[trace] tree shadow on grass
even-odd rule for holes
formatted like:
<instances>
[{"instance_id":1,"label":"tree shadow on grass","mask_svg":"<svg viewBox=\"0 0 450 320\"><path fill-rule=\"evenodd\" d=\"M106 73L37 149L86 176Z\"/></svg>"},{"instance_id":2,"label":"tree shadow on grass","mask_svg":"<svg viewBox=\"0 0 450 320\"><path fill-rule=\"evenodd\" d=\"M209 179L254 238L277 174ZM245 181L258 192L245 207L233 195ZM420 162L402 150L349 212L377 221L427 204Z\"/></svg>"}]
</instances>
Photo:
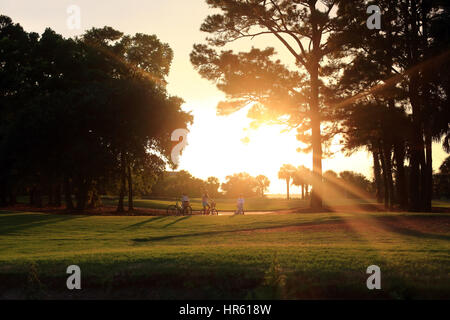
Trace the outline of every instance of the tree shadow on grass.
<instances>
[{"instance_id":1,"label":"tree shadow on grass","mask_svg":"<svg viewBox=\"0 0 450 320\"><path fill-rule=\"evenodd\" d=\"M158 217L153 217L151 218L140 222L126 227L124 228L121 229L123 230L127 230L137 228L149 223L157 221L163 219L168 218L164 216L160 216Z\"/></svg>"},{"instance_id":2,"label":"tree shadow on grass","mask_svg":"<svg viewBox=\"0 0 450 320\"><path fill-rule=\"evenodd\" d=\"M138 228L146 224L151 223L168 218L167 216L161 216L157 217L153 217L151 218L132 225L131 225L121 229L123 230L128 230ZM177 223L190 218L192 216L183 216L159 228L166 228Z\"/></svg>"},{"instance_id":3,"label":"tree shadow on grass","mask_svg":"<svg viewBox=\"0 0 450 320\"><path fill-rule=\"evenodd\" d=\"M186 216L179 218L163 226L162 228L166 228L177 223L190 218L192 216Z\"/></svg>"},{"instance_id":4,"label":"tree shadow on grass","mask_svg":"<svg viewBox=\"0 0 450 320\"><path fill-rule=\"evenodd\" d=\"M19 232L28 229L47 225L81 218L85 216L65 215L41 214L16 213L18 214L8 215L4 216L0 215L0 235L5 235L11 233Z\"/></svg>"},{"instance_id":5,"label":"tree shadow on grass","mask_svg":"<svg viewBox=\"0 0 450 320\"><path fill-rule=\"evenodd\" d=\"M426 239L437 240L441 240L450 241L450 235L441 234L433 233L427 233L417 230L405 227L398 225L398 224L402 224L402 221L396 217L390 217L388 218L385 217L381 218L376 218L377 221L379 221L381 226L387 231L400 234L405 236L409 236ZM414 218L428 219L432 219L435 217L425 216L414 216ZM397 224L388 223L388 222L393 222Z\"/></svg>"},{"instance_id":6,"label":"tree shadow on grass","mask_svg":"<svg viewBox=\"0 0 450 320\"><path fill-rule=\"evenodd\" d=\"M180 238L185 238L201 236L205 236L225 234L229 234L240 232L247 232L265 230L274 230L283 228L288 227L296 227L326 224L331 224L336 223L337 219L324 220L320 219L317 221L313 222L299 223L282 225L272 226L268 226L252 228L247 228L230 230L212 231L191 233L187 234L169 235L157 237L153 237L141 238L132 239L132 241L141 243L146 242L154 242ZM171 225L185 219L189 218L191 216L186 216L188 217L183 217L169 224ZM163 227L167 227L167 225Z\"/></svg>"}]
</instances>

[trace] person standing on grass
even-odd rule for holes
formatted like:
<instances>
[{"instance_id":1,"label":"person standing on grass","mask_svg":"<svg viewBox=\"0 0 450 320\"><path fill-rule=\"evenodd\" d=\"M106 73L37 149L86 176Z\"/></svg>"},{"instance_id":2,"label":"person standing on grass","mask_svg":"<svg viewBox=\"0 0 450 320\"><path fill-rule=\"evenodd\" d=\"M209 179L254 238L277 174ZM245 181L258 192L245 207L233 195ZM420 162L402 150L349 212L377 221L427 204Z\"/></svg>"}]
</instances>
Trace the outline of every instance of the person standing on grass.
<instances>
[{"instance_id":1,"label":"person standing on grass","mask_svg":"<svg viewBox=\"0 0 450 320\"><path fill-rule=\"evenodd\" d=\"M244 212L244 201L245 203L244 199L243 194L240 194L240 195L237 201L237 209L238 209L236 213L237 214L243 214Z\"/></svg>"},{"instance_id":2,"label":"person standing on grass","mask_svg":"<svg viewBox=\"0 0 450 320\"><path fill-rule=\"evenodd\" d=\"M206 216L207 212L207 208L208 210L210 209L209 200L209 196L207 192L205 192L202 197L203 212Z\"/></svg>"}]
</instances>

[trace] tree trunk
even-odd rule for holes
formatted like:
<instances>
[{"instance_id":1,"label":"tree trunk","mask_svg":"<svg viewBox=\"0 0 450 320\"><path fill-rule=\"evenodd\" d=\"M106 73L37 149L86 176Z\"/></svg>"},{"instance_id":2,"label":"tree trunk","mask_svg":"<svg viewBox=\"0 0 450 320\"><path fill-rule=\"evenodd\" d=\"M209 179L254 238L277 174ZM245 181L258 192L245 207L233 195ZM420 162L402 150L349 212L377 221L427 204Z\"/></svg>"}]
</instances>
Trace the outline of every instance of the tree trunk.
<instances>
[{"instance_id":1,"label":"tree trunk","mask_svg":"<svg viewBox=\"0 0 450 320\"><path fill-rule=\"evenodd\" d=\"M12 205L13 206L17 204L16 194L15 193L15 189L14 191L11 187L9 190L9 205Z\"/></svg>"},{"instance_id":2,"label":"tree trunk","mask_svg":"<svg viewBox=\"0 0 450 320\"><path fill-rule=\"evenodd\" d=\"M127 170L128 176L128 209L129 211L133 211L134 210L133 203L133 188L132 177L131 166L128 162Z\"/></svg>"},{"instance_id":3,"label":"tree trunk","mask_svg":"<svg viewBox=\"0 0 450 320\"><path fill-rule=\"evenodd\" d=\"M48 204L49 206L53 206L54 204L54 187L52 183L49 183L48 190Z\"/></svg>"},{"instance_id":4,"label":"tree trunk","mask_svg":"<svg viewBox=\"0 0 450 320\"><path fill-rule=\"evenodd\" d=\"M405 153L405 147L403 142L397 141L394 144L394 153L396 168L396 182L398 198L398 201L401 209L407 210L408 206L408 195L406 183L406 177L404 165Z\"/></svg>"},{"instance_id":5,"label":"tree trunk","mask_svg":"<svg viewBox=\"0 0 450 320\"><path fill-rule=\"evenodd\" d=\"M66 208L68 210L72 210L74 209L74 205L72 199L72 192L70 182L68 177L65 177L64 182L64 189Z\"/></svg>"},{"instance_id":6,"label":"tree trunk","mask_svg":"<svg viewBox=\"0 0 450 320\"><path fill-rule=\"evenodd\" d=\"M35 203L35 198L34 200L35 194L35 188L33 185L30 189L29 194L29 206L33 206Z\"/></svg>"},{"instance_id":7,"label":"tree trunk","mask_svg":"<svg viewBox=\"0 0 450 320\"><path fill-rule=\"evenodd\" d=\"M301 193L302 191L302 200L306 199L305 198L305 186L303 183L301 186L301 191L302 189Z\"/></svg>"},{"instance_id":8,"label":"tree trunk","mask_svg":"<svg viewBox=\"0 0 450 320\"><path fill-rule=\"evenodd\" d=\"M412 211L420 211L422 208L423 192L423 184L426 182L422 180L424 176L422 171L424 167L420 165L424 165L423 142L421 131L421 127L417 119L413 125L413 139L410 162L411 164L410 180L411 208Z\"/></svg>"},{"instance_id":9,"label":"tree trunk","mask_svg":"<svg viewBox=\"0 0 450 320\"><path fill-rule=\"evenodd\" d=\"M432 145L431 128L427 122L425 130L425 150L426 154L425 167L423 171L425 179L424 178L425 182L423 188L424 193L423 200L423 209L427 212L432 212L432 199L433 181L432 158Z\"/></svg>"},{"instance_id":10,"label":"tree trunk","mask_svg":"<svg viewBox=\"0 0 450 320\"><path fill-rule=\"evenodd\" d=\"M410 155L410 164L411 168L410 173L410 209L413 211L420 211L422 202L421 185L424 181L421 181L421 169L420 164L423 157L423 138L421 122L420 107L418 100L416 79L410 79L410 100L412 108L412 123L411 127L412 131L412 139ZM412 77L416 78L417 76Z\"/></svg>"},{"instance_id":11,"label":"tree trunk","mask_svg":"<svg viewBox=\"0 0 450 320\"><path fill-rule=\"evenodd\" d=\"M34 195L35 201L35 203L38 208L42 208L43 207L42 192L42 188L39 184L36 188L35 193L35 197Z\"/></svg>"},{"instance_id":12,"label":"tree trunk","mask_svg":"<svg viewBox=\"0 0 450 320\"><path fill-rule=\"evenodd\" d=\"M421 163L424 158L423 127L421 104L419 92L419 72L415 71L410 77L409 86L409 97L412 109L412 123L411 127L412 131L412 136L410 158L410 164L411 168L410 173L410 210L415 211L420 211L422 206L422 197L421 186L424 182L422 179L423 176L421 172L424 168L420 166ZM409 44L411 49L409 51L410 55L409 59L411 67L419 63L419 52L418 47L419 39L419 34L416 1L412 0L411 3L411 9L409 13L405 7L405 19L409 19L409 23L411 27Z\"/></svg>"},{"instance_id":13,"label":"tree trunk","mask_svg":"<svg viewBox=\"0 0 450 320\"><path fill-rule=\"evenodd\" d=\"M124 202L126 178L125 165L124 160L124 156L122 152L121 157L121 166L120 181L120 185L119 198L118 203L117 212L124 212Z\"/></svg>"},{"instance_id":14,"label":"tree trunk","mask_svg":"<svg viewBox=\"0 0 450 320\"><path fill-rule=\"evenodd\" d=\"M121 180L121 184L119 196L117 210L117 212L124 212L124 204L125 188L121 186L125 183L122 181Z\"/></svg>"},{"instance_id":15,"label":"tree trunk","mask_svg":"<svg viewBox=\"0 0 450 320\"><path fill-rule=\"evenodd\" d=\"M388 184L389 200L389 209L392 210L394 206L395 200L395 194L393 181L392 172L391 148L388 144L387 144L384 144L384 151L385 163L387 180Z\"/></svg>"},{"instance_id":16,"label":"tree trunk","mask_svg":"<svg viewBox=\"0 0 450 320\"><path fill-rule=\"evenodd\" d=\"M381 163L383 177L384 195L384 205L387 210L389 206L389 187L388 182L387 171L386 166L384 153L381 147L379 147L379 152Z\"/></svg>"},{"instance_id":17,"label":"tree trunk","mask_svg":"<svg viewBox=\"0 0 450 320\"><path fill-rule=\"evenodd\" d=\"M77 202L77 210L82 211L86 209L90 184L90 180L88 179L80 179L79 182L78 186L78 190L76 194Z\"/></svg>"},{"instance_id":18,"label":"tree trunk","mask_svg":"<svg viewBox=\"0 0 450 320\"><path fill-rule=\"evenodd\" d=\"M55 188L55 206L57 207L61 207L61 185L62 184L58 183Z\"/></svg>"},{"instance_id":19,"label":"tree trunk","mask_svg":"<svg viewBox=\"0 0 450 320\"><path fill-rule=\"evenodd\" d=\"M317 59L311 69L311 95L310 106L311 116L312 138L313 167L313 187L311 195L311 208L316 209L322 209L322 147L320 121L321 123L319 105L319 88L318 69L319 65Z\"/></svg>"},{"instance_id":20,"label":"tree trunk","mask_svg":"<svg viewBox=\"0 0 450 320\"><path fill-rule=\"evenodd\" d=\"M287 191L287 200L291 199L290 198L289 193L289 188L290 180L288 179L286 179Z\"/></svg>"},{"instance_id":21,"label":"tree trunk","mask_svg":"<svg viewBox=\"0 0 450 320\"><path fill-rule=\"evenodd\" d=\"M432 157L432 144L431 127L427 127L426 140L426 165L427 179L427 183L426 187L428 191L427 197L426 199L425 208L428 212L432 210L433 188L433 178Z\"/></svg>"},{"instance_id":22,"label":"tree trunk","mask_svg":"<svg viewBox=\"0 0 450 320\"><path fill-rule=\"evenodd\" d=\"M376 150L371 151L373 155L374 169L374 176L376 188L376 195L377 201L378 203L382 203L382 184L380 163L379 154Z\"/></svg>"},{"instance_id":23,"label":"tree trunk","mask_svg":"<svg viewBox=\"0 0 450 320\"><path fill-rule=\"evenodd\" d=\"M425 211L430 212L432 211L433 185L432 153L432 135L431 120L429 114L427 114L427 119L424 119L425 149L426 163L424 171L425 180L424 189L423 207ZM429 29L428 17L427 15L431 10L431 6L426 1L422 1L420 5L421 7L421 14L422 36L423 39L428 39ZM428 81L422 76L423 96L422 103L425 108L425 102L429 103L431 89ZM429 50L428 43L424 42L425 50L424 60L429 59ZM421 72L424 72L423 68Z\"/></svg>"},{"instance_id":24,"label":"tree trunk","mask_svg":"<svg viewBox=\"0 0 450 320\"><path fill-rule=\"evenodd\" d=\"M2 185L0 185L0 206L6 206L7 204L5 186L4 184Z\"/></svg>"}]
</instances>

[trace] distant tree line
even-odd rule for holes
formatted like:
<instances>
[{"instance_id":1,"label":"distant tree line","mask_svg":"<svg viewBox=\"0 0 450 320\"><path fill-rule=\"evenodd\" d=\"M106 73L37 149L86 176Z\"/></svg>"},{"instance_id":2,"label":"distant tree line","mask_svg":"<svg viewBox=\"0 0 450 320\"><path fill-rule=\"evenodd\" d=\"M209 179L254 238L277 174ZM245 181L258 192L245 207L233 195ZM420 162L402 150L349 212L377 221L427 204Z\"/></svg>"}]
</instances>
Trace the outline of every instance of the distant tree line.
<instances>
[{"instance_id":1,"label":"distant tree line","mask_svg":"<svg viewBox=\"0 0 450 320\"><path fill-rule=\"evenodd\" d=\"M172 198L178 198L183 192L192 197L200 197L206 192L212 198L229 197L227 198L238 197L242 194L246 197L264 197L267 190L270 185L270 181L265 175L252 176L247 173L238 173L227 176L225 182L221 184L218 178L214 177L209 177L205 180L200 179L193 176L187 171L182 170L175 172L168 171L161 174L152 187L150 192L146 195L151 197Z\"/></svg>"},{"instance_id":2,"label":"distant tree line","mask_svg":"<svg viewBox=\"0 0 450 320\"><path fill-rule=\"evenodd\" d=\"M300 166L296 168L296 167L290 164L283 164L278 173L278 179L286 181L286 196L289 201L290 197L290 186L293 185L301 187L302 199L305 199L309 194L309 187L312 183L312 173L309 169L304 166Z\"/></svg>"},{"instance_id":3,"label":"distant tree line","mask_svg":"<svg viewBox=\"0 0 450 320\"><path fill-rule=\"evenodd\" d=\"M215 177L210 177L204 180L194 177L187 171L182 170L175 172L167 171L160 175L153 186L151 192L147 194L148 196L166 198L179 198L184 192L191 197L201 197L206 192L211 198L216 198L222 195L219 190L220 186L219 179Z\"/></svg>"},{"instance_id":4,"label":"distant tree line","mask_svg":"<svg viewBox=\"0 0 450 320\"><path fill-rule=\"evenodd\" d=\"M267 177L263 175L258 175L256 178L247 173L243 172L227 176L226 181L222 183L221 187L226 197L239 197L241 194L245 197L264 197L265 193L268 189L270 185L270 181Z\"/></svg>"},{"instance_id":5,"label":"distant tree line","mask_svg":"<svg viewBox=\"0 0 450 320\"><path fill-rule=\"evenodd\" d=\"M351 171L343 171L338 174L331 170L327 170L323 176L323 190L324 194L323 199L328 199L337 197L356 198L365 198L373 196L375 191L374 189L373 182L369 180L362 174ZM305 199L309 197L310 186L313 184L313 172L303 165L296 167L290 164L283 164L278 173L278 178L286 182L286 196L289 201L290 197L290 186L297 186L301 188L301 198Z\"/></svg>"},{"instance_id":6,"label":"distant tree line","mask_svg":"<svg viewBox=\"0 0 450 320\"><path fill-rule=\"evenodd\" d=\"M49 28L41 35L26 31L7 16L0 17L0 205L15 204L18 195L28 195L30 205L39 206L47 205L58 206L65 202L67 208L80 210L98 205L101 193L113 193L119 196L118 211L124 211L124 198L128 194L128 207L132 211L134 192L145 193L170 162L169 154L172 147L170 136L173 130L186 127L192 120L192 116L181 110L182 99L169 95L166 89L166 81L173 55L171 48L153 35L139 34L129 36L109 27L99 29L93 28L77 39L66 39Z\"/></svg>"},{"instance_id":7,"label":"distant tree line","mask_svg":"<svg viewBox=\"0 0 450 320\"><path fill-rule=\"evenodd\" d=\"M373 182L368 179L362 174L351 171L343 171L338 174L331 170L329 170L324 173L324 186L325 198L352 198L368 200L369 198L373 198L375 191Z\"/></svg>"}]
</instances>

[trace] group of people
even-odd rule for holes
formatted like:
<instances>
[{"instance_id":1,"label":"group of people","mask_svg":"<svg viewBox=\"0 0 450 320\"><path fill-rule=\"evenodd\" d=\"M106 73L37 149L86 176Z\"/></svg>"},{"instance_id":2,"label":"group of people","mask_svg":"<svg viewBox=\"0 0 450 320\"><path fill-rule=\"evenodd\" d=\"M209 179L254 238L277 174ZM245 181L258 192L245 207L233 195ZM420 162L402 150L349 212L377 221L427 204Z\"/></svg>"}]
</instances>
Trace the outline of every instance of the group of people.
<instances>
[{"instance_id":1,"label":"group of people","mask_svg":"<svg viewBox=\"0 0 450 320\"><path fill-rule=\"evenodd\" d=\"M202 202L203 210L204 214L205 214L215 207L215 201L209 197L208 193L206 191L202 196ZM244 205L245 201L243 196L241 193L239 197L237 200L237 209L236 214L244 214ZM189 206L190 201L188 195L184 192L181 199L183 211L187 206Z\"/></svg>"}]
</instances>

